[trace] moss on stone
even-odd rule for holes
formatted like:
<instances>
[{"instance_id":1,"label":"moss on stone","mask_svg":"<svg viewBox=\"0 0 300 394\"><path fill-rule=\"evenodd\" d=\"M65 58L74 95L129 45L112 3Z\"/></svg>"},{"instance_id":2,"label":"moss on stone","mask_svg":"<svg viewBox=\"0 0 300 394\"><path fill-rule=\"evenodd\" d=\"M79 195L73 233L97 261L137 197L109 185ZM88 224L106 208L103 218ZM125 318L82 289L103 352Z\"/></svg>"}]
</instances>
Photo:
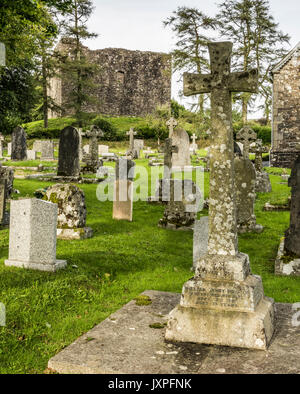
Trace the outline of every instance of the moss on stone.
<instances>
[{"instance_id":1,"label":"moss on stone","mask_svg":"<svg viewBox=\"0 0 300 394\"><path fill-rule=\"evenodd\" d=\"M150 324L149 327L155 329L162 329L168 324L166 323L152 323L154 324Z\"/></svg>"},{"instance_id":2,"label":"moss on stone","mask_svg":"<svg viewBox=\"0 0 300 394\"><path fill-rule=\"evenodd\" d=\"M300 257L295 254L291 253L287 254L284 254L280 259L283 263L284 264L288 264L292 261L299 258Z\"/></svg>"},{"instance_id":3,"label":"moss on stone","mask_svg":"<svg viewBox=\"0 0 300 394\"><path fill-rule=\"evenodd\" d=\"M152 304L152 301L150 297L145 295L141 295L137 297L134 300L136 301L136 305L141 306L146 306Z\"/></svg>"}]
</instances>

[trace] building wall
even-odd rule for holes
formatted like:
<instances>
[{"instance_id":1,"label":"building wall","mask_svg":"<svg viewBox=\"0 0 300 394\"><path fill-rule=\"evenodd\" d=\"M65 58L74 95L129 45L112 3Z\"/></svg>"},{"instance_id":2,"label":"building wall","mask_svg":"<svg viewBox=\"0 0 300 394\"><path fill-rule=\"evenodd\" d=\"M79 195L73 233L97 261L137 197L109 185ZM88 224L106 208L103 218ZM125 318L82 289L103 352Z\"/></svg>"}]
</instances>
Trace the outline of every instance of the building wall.
<instances>
[{"instance_id":1,"label":"building wall","mask_svg":"<svg viewBox=\"0 0 300 394\"><path fill-rule=\"evenodd\" d=\"M296 51L293 56L280 70L273 73L273 113L272 136L271 165L278 167L291 167L296 156L296 152L300 150L300 63L300 52Z\"/></svg>"},{"instance_id":2,"label":"building wall","mask_svg":"<svg viewBox=\"0 0 300 394\"><path fill-rule=\"evenodd\" d=\"M99 72L96 73L93 81L96 87L93 87L96 100L84 109L88 112L96 112L109 115L118 116L124 115L135 116L142 116L151 113L159 105L170 104L171 100L171 76L172 72L171 59L170 55L162 53L135 51L111 48L92 51L85 47L84 50L91 62L99 65ZM68 92L70 88L70 82L66 80L62 77L61 83L56 78L50 82L51 90L50 88L51 96L60 103L63 104L67 101ZM67 52L69 47L61 42L57 48L60 52ZM50 113L51 118L57 115Z\"/></svg>"}]
</instances>

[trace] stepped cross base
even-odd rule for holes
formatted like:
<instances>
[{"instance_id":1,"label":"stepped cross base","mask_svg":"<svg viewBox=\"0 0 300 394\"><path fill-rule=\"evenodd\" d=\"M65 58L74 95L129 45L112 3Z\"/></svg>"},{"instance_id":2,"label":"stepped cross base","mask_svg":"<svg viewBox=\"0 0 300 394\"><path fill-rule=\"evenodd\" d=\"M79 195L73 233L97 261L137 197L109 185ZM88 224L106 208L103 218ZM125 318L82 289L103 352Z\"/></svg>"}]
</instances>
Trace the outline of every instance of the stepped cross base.
<instances>
[{"instance_id":1,"label":"stepped cross base","mask_svg":"<svg viewBox=\"0 0 300 394\"><path fill-rule=\"evenodd\" d=\"M263 350L267 349L274 332L274 301L264 296L261 278L251 274L248 255L240 253L236 256L220 256L206 255L197 263L196 276L184 284L180 304L170 312L165 338L170 341L209 344Z\"/></svg>"}]
</instances>

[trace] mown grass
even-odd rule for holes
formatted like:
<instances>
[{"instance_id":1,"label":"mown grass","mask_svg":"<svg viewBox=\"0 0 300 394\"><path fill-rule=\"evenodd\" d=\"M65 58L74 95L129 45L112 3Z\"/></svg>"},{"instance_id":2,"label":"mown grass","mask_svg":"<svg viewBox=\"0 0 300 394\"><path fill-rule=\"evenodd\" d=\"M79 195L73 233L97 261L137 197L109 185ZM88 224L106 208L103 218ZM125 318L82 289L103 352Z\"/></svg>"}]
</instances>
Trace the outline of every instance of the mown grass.
<instances>
[{"instance_id":1,"label":"mown grass","mask_svg":"<svg viewBox=\"0 0 300 394\"><path fill-rule=\"evenodd\" d=\"M45 370L49 358L125 304L147 289L175 292L181 292L183 283L192 276L190 269L192 265L192 232L176 232L159 229L157 224L163 213L163 207L142 202L134 202L134 219L132 223L112 220L112 202L99 202L96 197L96 185L79 185L85 192L88 215L86 224L94 229L94 237L88 240L76 241L57 241L57 258L68 260L67 268L54 274L14 268L4 267L4 261L8 255L8 229L0 230L0 301L6 305L7 315L7 327L0 327L0 373L41 373ZM281 184L281 176L271 175L273 190L272 194L259 194L256 206L257 222L265 226L263 234L244 234L239 237L239 250L249 254L253 273L262 276L265 293L279 302L300 302L300 278L274 277L274 263L280 239L289 224L289 212L262 212L263 205L272 198L288 196L290 191L287 185ZM21 196L32 196L35 190L51 184L30 180L15 180L15 188L21 192ZM206 197L208 194L208 173L205 173ZM137 164L146 165L146 161L140 160ZM148 182L142 179L141 183Z\"/></svg>"}]
</instances>

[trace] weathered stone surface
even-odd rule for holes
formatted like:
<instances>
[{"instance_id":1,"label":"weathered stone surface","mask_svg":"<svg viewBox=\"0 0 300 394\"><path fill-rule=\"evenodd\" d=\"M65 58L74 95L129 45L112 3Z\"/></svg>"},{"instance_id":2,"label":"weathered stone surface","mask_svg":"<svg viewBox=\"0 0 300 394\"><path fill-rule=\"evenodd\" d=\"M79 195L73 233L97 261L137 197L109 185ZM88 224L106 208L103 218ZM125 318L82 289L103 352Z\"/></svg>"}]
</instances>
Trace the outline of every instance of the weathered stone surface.
<instances>
[{"instance_id":1,"label":"weathered stone surface","mask_svg":"<svg viewBox=\"0 0 300 394\"><path fill-rule=\"evenodd\" d=\"M298 157L293 166L290 178L289 179L289 185L291 188L291 195L292 193L291 204L290 226L285 235L285 242L284 247L287 252L296 254L300 259L300 153Z\"/></svg>"},{"instance_id":2,"label":"weathered stone surface","mask_svg":"<svg viewBox=\"0 0 300 394\"><path fill-rule=\"evenodd\" d=\"M11 160L18 160L22 161L27 159L27 151L26 138L26 134L23 128L18 126L14 129L12 133L11 146Z\"/></svg>"},{"instance_id":3,"label":"weathered stone surface","mask_svg":"<svg viewBox=\"0 0 300 394\"><path fill-rule=\"evenodd\" d=\"M132 157L132 159L136 159L139 158L139 151L135 149L134 144L134 136L137 135L137 131L136 133L132 127L126 134L128 137L129 135L129 149L126 154Z\"/></svg>"},{"instance_id":4,"label":"weathered stone surface","mask_svg":"<svg viewBox=\"0 0 300 394\"><path fill-rule=\"evenodd\" d=\"M99 72L95 73L94 79L96 100L87 105L84 109L85 112L98 113L115 116L129 115L136 116L142 116L153 113L158 105L171 104L171 91L172 65L170 54L150 52L135 51L123 49L111 48L96 50L91 50L83 46L84 53L90 61L100 66ZM57 104L62 105L66 102L68 94L71 88L69 80L62 74L62 78L54 77L50 82L50 90L49 94ZM69 54L71 45L66 39L62 39L56 49L61 53ZM50 111L50 117L55 117L58 115Z\"/></svg>"},{"instance_id":5,"label":"weathered stone surface","mask_svg":"<svg viewBox=\"0 0 300 394\"><path fill-rule=\"evenodd\" d=\"M262 140L259 139L255 141L255 159L256 181L256 185L255 189L256 193L270 193L272 190L269 174L263 171L263 162L262 153L266 152L266 150L262 143Z\"/></svg>"},{"instance_id":6,"label":"weathered stone surface","mask_svg":"<svg viewBox=\"0 0 300 394\"><path fill-rule=\"evenodd\" d=\"M8 143L7 146L7 156L11 156L12 148L12 143Z\"/></svg>"},{"instance_id":7,"label":"weathered stone surface","mask_svg":"<svg viewBox=\"0 0 300 394\"><path fill-rule=\"evenodd\" d=\"M296 256L292 256L286 253L284 249L285 239L283 238L280 243L277 256L275 263L275 274L277 275L292 276L300 276L300 256L298 259Z\"/></svg>"},{"instance_id":8,"label":"weathered stone surface","mask_svg":"<svg viewBox=\"0 0 300 394\"><path fill-rule=\"evenodd\" d=\"M46 161L50 160L54 160L54 142L52 141L42 141L41 144L41 160Z\"/></svg>"},{"instance_id":9,"label":"weathered stone surface","mask_svg":"<svg viewBox=\"0 0 300 394\"><path fill-rule=\"evenodd\" d=\"M300 131L299 127L300 117L300 113L298 109L300 104L300 82L299 73L300 57L299 44L272 69L273 79L273 84L272 137L272 146L270 158L271 165L275 167L287 168L291 168L295 159L300 151L300 146L298 147L300 140Z\"/></svg>"},{"instance_id":10,"label":"weathered stone surface","mask_svg":"<svg viewBox=\"0 0 300 394\"><path fill-rule=\"evenodd\" d=\"M62 130L60 138L59 149L59 156L58 169L57 176L78 177L80 173L80 162L79 158L80 150L81 137L78 130L73 127L69 126Z\"/></svg>"},{"instance_id":11,"label":"weathered stone surface","mask_svg":"<svg viewBox=\"0 0 300 394\"><path fill-rule=\"evenodd\" d=\"M33 148L32 149L37 152L41 152L42 148L42 143L45 141L41 140L35 140L33 144Z\"/></svg>"},{"instance_id":12,"label":"weathered stone surface","mask_svg":"<svg viewBox=\"0 0 300 394\"><path fill-rule=\"evenodd\" d=\"M260 277L251 274L249 257L238 252L236 206L236 188L233 133L232 124L232 107L231 92L241 91L248 92L257 92L258 77L257 70L232 74L230 70L232 47L230 42L208 43L211 62L211 73L207 75L184 74L184 95L192 95L203 93L211 93L211 120L210 173L209 222L209 232L207 253L196 264L195 277L184 285L180 303L170 314L165 339L177 342L191 342L261 349L267 349L274 331L274 312L273 301L265 297Z\"/></svg>"},{"instance_id":13,"label":"weathered stone surface","mask_svg":"<svg viewBox=\"0 0 300 394\"><path fill-rule=\"evenodd\" d=\"M16 201L11 201L10 227L9 242L9 259L5 261L5 265L44 271L49 271L53 272L66 266L66 261L56 260L56 234L57 212L57 205L52 203L36 199L24 199Z\"/></svg>"},{"instance_id":14,"label":"weathered stone surface","mask_svg":"<svg viewBox=\"0 0 300 394\"><path fill-rule=\"evenodd\" d=\"M80 239L89 238L93 235L92 229L86 227L86 217L87 213L84 192L75 185L69 184L57 184L48 188L44 197L43 200L52 202L57 204L58 208L57 227L57 238L64 239Z\"/></svg>"},{"instance_id":15,"label":"weathered stone surface","mask_svg":"<svg viewBox=\"0 0 300 394\"><path fill-rule=\"evenodd\" d=\"M13 191L14 174L14 170L10 167L3 167L1 164L0 166L0 178L2 179L6 179L6 198L9 199Z\"/></svg>"},{"instance_id":16,"label":"weathered stone surface","mask_svg":"<svg viewBox=\"0 0 300 394\"><path fill-rule=\"evenodd\" d=\"M163 185L162 196L163 200L168 200L163 217L159 222L158 226L164 228L175 230L192 230L199 207L201 195L195 183L190 180L164 179Z\"/></svg>"},{"instance_id":17,"label":"weathered stone surface","mask_svg":"<svg viewBox=\"0 0 300 394\"><path fill-rule=\"evenodd\" d=\"M183 168L185 166L189 166L191 165L190 154L190 149L189 151L190 146L189 137L188 133L185 130L178 128L173 131L172 138L172 145L177 147L178 148L178 152L174 152L172 155L172 167L179 167Z\"/></svg>"},{"instance_id":18,"label":"weathered stone surface","mask_svg":"<svg viewBox=\"0 0 300 394\"><path fill-rule=\"evenodd\" d=\"M133 161L121 158L116 162L116 166L115 175L116 177L114 185L113 217L113 219L122 220L133 221L133 188L134 170L135 164Z\"/></svg>"},{"instance_id":19,"label":"weathered stone surface","mask_svg":"<svg viewBox=\"0 0 300 394\"><path fill-rule=\"evenodd\" d=\"M254 211L254 207L256 196L255 190L256 184L256 173L254 167L252 163L248 158L244 157L236 156L234 161L235 171L236 196L237 214L237 224L238 232L242 233L247 232L258 232L258 233L263 231L263 226L256 224L256 217Z\"/></svg>"},{"instance_id":20,"label":"weathered stone surface","mask_svg":"<svg viewBox=\"0 0 300 394\"><path fill-rule=\"evenodd\" d=\"M250 146L251 142L256 141L257 137L257 135L252 128L248 126L244 126L237 134L236 137L237 141L240 141L243 145L243 155L245 158L249 158L249 156Z\"/></svg>"},{"instance_id":21,"label":"weathered stone surface","mask_svg":"<svg viewBox=\"0 0 300 394\"><path fill-rule=\"evenodd\" d=\"M202 256L206 254L207 250L208 241L209 227L209 216L205 216L200 218L200 220L196 220L194 225L193 242L193 271L194 269L195 271L197 262L199 261Z\"/></svg>"},{"instance_id":22,"label":"weathered stone surface","mask_svg":"<svg viewBox=\"0 0 300 394\"><path fill-rule=\"evenodd\" d=\"M276 304L276 333L267 351L255 350L181 342L171 343L165 340L165 330L164 325L168 318L168 314L178 303L180 299L180 294L151 291L144 291L143 296L150 297L152 304L145 306L139 306L133 300L49 360L48 367L62 374L76 374L80 373L91 374L235 374L300 374L300 345L299 328L292 325L292 318L295 313L290 304ZM157 329L149 327L156 323L163 328Z\"/></svg>"},{"instance_id":23,"label":"weathered stone surface","mask_svg":"<svg viewBox=\"0 0 300 394\"><path fill-rule=\"evenodd\" d=\"M166 124L169 129L169 138L172 138L174 130L174 129L178 124L177 120L175 118L171 117L166 123Z\"/></svg>"},{"instance_id":24,"label":"weathered stone surface","mask_svg":"<svg viewBox=\"0 0 300 394\"><path fill-rule=\"evenodd\" d=\"M98 154L101 155L104 153L109 153L109 146L107 145L98 145Z\"/></svg>"}]
</instances>

